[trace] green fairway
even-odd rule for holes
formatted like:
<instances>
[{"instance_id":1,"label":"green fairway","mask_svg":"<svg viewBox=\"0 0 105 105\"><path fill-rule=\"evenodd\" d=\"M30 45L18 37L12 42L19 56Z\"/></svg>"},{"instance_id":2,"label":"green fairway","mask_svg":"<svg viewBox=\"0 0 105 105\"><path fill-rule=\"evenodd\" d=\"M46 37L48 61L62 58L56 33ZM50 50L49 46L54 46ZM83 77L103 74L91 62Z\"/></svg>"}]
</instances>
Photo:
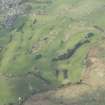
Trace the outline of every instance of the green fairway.
<instances>
[{"instance_id":1,"label":"green fairway","mask_svg":"<svg viewBox=\"0 0 105 105\"><path fill-rule=\"evenodd\" d=\"M98 43L104 36L105 17L105 13L103 13L105 9L105 1L103 0L46 0L38 1L36 0L31 0L28 2L31 6L31 10L27 13L25 15L21 15L17 16L15 23L11 29L6 29L1 23L0 28L0 105L7 103L12 103L10 102L17 103L18 101L18 97L23 97L25 98L29 96L38 92L43 91L54 88L65 83L64 70L68 70L66 80L70 83L75 83L80 81L82 72L85 70L85 63L86 57L90 48ZM73 49L80 42L86 41L90 41L82 45L77 48L73 53L73 55L63 60L56 61L52 60L62 55L67 54L68 50ZM91 32L93 35L92 37L86 38ZM2 21L2 17L1 15L0 21ZM56 75L58 69L59 73Z\"/></svg>"}]
</instances>

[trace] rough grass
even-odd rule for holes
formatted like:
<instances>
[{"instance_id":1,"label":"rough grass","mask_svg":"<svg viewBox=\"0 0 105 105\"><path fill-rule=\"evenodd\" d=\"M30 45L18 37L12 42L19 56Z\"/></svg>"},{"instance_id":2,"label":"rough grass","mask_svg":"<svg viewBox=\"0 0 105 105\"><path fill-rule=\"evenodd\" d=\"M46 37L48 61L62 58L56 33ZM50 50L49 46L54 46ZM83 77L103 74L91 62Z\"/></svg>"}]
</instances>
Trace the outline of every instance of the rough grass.
<instances>
[{"instance_id":1,"label":"rough grass","mask_svg":"<svg viewBox=\"0 0 105 105\"><path fill-rule=\"evenodd\" d=\"M9 77L9 79L0 79L0 90L2 90L2 94L0 91L0 104L10 102L14 100L16 101L19 96L21 96L25 97L30 95L36 92L50 88L59 84L62 84L64 80L63 75L59 75L62 76L57 80L55 73L56 69L67 69L69 72L69 79L68 77L69 82L76 82L80 80L82 71L83 71L85 67L83 63L89 49L92 45L96 44L99 39L100 41L104 33L94 28L94 24L99 26L102 27L105 25L104 22L104 16L103 12L99 12L101 11L101 8L104 12L104 8L103 6L104 0L99 1L95 0L91 1L91 0L86 1L82 0L56 0L58 1L53 1L52 4L47 4L45 9L47 10L47 15L35 15L35 11L36 12L40 10L42 11L42 4L36 4L32 3L32 10L28 16L19 16L16 21L16 25L14 26L12 30L8 30L0 28L0 46L4 47L3 48L0 52L0 70L1 76L4 76L5 78ZM85 45L84 45L76 51L72 58L63 61L55 62L51 60L61 54L65 53L68 49L73 48L80 40L84 40L85 35L90 32L92 32L96 35L90 39L90 43ZM40 72L41 76L46 79L50 81L49 85L44 82L44 81L32 76L28 77L25 75L29 72ZM32 23L36 19L37 20L35 24ZM41 54L41 57L36 57ZM32 46L36 47L32 49ZM32 87L32 90L28 89ZM12 85L8 85L8 83L10 84ZM12 40L11 38L12 35Z\"/></svg>"}]
</instances>

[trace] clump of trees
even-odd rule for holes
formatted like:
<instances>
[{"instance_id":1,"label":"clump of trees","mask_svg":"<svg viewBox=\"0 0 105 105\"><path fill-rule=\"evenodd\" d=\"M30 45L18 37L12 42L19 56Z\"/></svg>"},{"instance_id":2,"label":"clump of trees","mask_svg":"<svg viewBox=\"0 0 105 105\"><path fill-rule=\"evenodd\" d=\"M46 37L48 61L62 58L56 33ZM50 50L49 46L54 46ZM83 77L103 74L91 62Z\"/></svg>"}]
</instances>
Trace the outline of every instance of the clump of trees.
<instances>
[{"instance_id":1,"label":"clump of trees","mask_svg":"<svg viewBox=\"0 0 105 105\"><path fill-rule=\"evenodd\" d=\"M94 33L92 32L90 32L86 34L84 38L84 39L81 40L75 44L73 48L67 50L67 52L63 53L65 54L60 55L53 59L53 61L65 60L71 58L78 49L85 44L90 43L90 38L94 36Z\"/></svg>"}]
</instances>

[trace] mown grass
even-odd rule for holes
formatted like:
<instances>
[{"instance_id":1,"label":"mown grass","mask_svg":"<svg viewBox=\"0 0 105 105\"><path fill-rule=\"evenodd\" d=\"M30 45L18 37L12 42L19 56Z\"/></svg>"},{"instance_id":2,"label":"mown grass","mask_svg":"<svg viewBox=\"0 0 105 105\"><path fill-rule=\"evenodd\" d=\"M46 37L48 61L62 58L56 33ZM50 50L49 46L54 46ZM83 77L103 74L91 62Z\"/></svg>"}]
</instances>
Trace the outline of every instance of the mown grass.
<instances>
[{"instance_id":1,"label":"mown grass","mask_svg":"<svg viewBox=\"0 0 105 105\"><path fill-rule=\"evenodd\" d=\"M103 13L96 12L97 8L101 7L102 5L101 1L100 1L99 5L97 0L91 5L89 11L91 11L95 14L87 14L87 12L86 7L87 7L86 3L91 4L91 0L83 2L83 0L60 0L56 1L53 1L53 3L49 5L47 5L47 14L49 15L40 15L34 16L30 14L31 15L21 17L21 16L17 18L16 23L16 24L11 30L1 29L0 30L0 46L4 46L1 52L0 53L0 72L2 76L6 77L10 76L10 78L5 80L4 78L0 80L0 90L2 90L2 94L0 91L0 104L10 102L15 100L16 101L19 96L21 96L25 97L36 92L50 88L59 84L59 83L62 84L64 79L63 75L60 75L61 77L58 81L55 75L56 68L57 69L67 69L69 72L69 78L68 78L70 82L76 82L80 80L82 71L83 71L85 67L84 63L83 63L90 47L98 41L103 34L104 33L100 32L92 27L95 24L98 24L103 27L104 25L104 17ZM84 45L76 51L72 58L62 61L57 62L53 62L52 59L56 57L60 54L64 53L69 49L73 48L80 40L84 40L85 35L90 32L94 32L94 36L90 39L90 43ZM40 71L42 77L50 81L50 85L46 84L45 81L42 80L32 75L28 77L25 75L29 72L34 72ZM43 8L40 6L33 3L31 14L35 10L37 11ZM70 8L75 10L74 13L70 12ZM32 50L32 46L36 46L36 48ZM33 22L36 18L36 22L34 25ZM41 57L37 58L38 55L41 55ZM100 19L98 19L98 16L100 16ZM69 5L70 3L70 7L69 9ZM66 40L66 36L68 37ZM12 85L8 85L8 83L10 84ZM62 12L64 13L59 13ZM11 38L12 35L12 40ZM94 23L93 22L94 19Z\"/></svg>"}]
</instances>

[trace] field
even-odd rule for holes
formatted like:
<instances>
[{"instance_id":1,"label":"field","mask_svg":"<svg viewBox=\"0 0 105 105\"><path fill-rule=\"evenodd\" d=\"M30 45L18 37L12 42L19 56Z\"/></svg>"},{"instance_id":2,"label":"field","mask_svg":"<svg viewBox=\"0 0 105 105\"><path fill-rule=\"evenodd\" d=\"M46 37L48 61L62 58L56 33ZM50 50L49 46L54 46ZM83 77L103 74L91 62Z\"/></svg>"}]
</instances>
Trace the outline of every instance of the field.
<instances>
[{"instance_id":1,"label":"field","mask_svg":"<svg viewBox=\"0 0 105 105\"><path fill-rule=\"evenodd\" d=\"M82 75L86 69L86 62L88 53L91 48L95 46L97 47L104 46L104 43L100 43L105 39L105 29L104 31L105 23L105 0L56 0L58 1L52 0L41 0L43 1L35 0L31 0L27 2L30 4L31 8L25 15L20 15L16 16L15 21L11 28L7 28L1 24L0 27L0 105L11 103L17 103L19 97L27 98L33 94L55 88L68 83L73 84L80 82ZM104 59L104 55L105 51L103 50L102 54L98 55L100 59ZM1 13L0 22L4 21L3 20L2 15Z\"/></svg>"}]
</instances>

